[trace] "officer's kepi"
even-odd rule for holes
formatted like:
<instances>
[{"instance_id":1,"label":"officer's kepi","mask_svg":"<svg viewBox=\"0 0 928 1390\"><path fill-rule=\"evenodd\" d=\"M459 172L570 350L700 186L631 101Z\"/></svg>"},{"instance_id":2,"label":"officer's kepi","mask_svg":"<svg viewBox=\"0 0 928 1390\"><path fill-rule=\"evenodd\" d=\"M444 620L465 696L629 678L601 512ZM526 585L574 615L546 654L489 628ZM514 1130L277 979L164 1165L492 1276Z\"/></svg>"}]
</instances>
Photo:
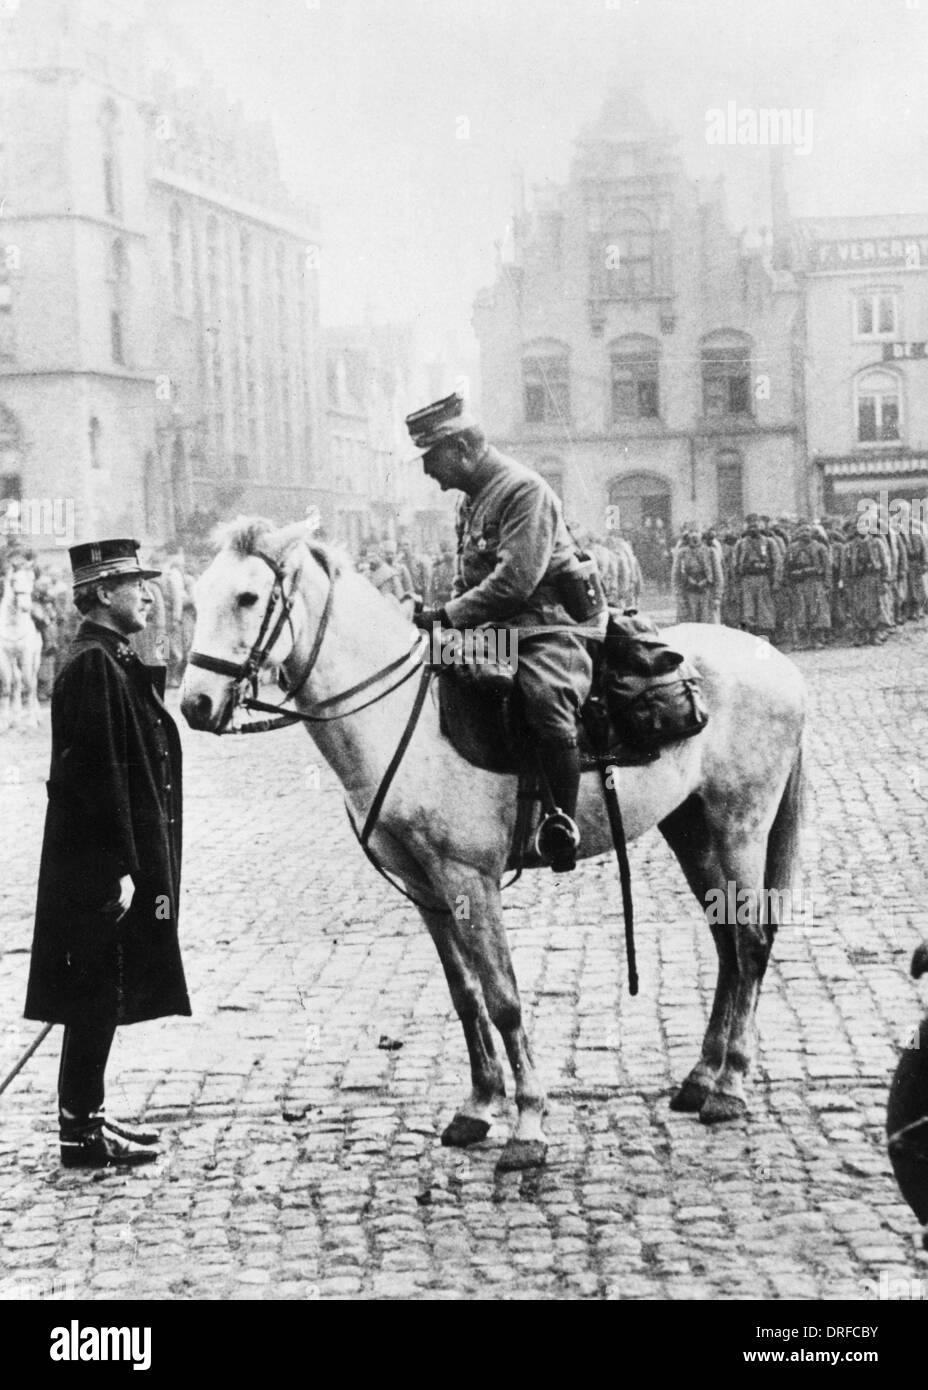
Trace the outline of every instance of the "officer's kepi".
<instances>
[{"instance_id":1,"label":"officer's kepi","mask_svg":"<svg viewBox=\"0 0 928 1390\"><path fill-rule=\"evenodd\" d=\"M465 412L463 397L456 391L446 397L407 416L405 422L413 443L414 451L405 458L404 462L414 462L419 460L432 448L443 440L452 437L473 426L474 422Z\"/></svg>"},{"instance_id":2,"label":"officer's kepi","mask_svg":"<svg viewBox=\"0 0 928 1390\"><path fill-rule=\"evenodd\" d=\"M73 586L75 591L88 585L114 579L157 578L162 571L141 568L138 558L139 541L127 538L118 538L78 544L69 548L73 579Z\"/></svg>"}]
</instances>

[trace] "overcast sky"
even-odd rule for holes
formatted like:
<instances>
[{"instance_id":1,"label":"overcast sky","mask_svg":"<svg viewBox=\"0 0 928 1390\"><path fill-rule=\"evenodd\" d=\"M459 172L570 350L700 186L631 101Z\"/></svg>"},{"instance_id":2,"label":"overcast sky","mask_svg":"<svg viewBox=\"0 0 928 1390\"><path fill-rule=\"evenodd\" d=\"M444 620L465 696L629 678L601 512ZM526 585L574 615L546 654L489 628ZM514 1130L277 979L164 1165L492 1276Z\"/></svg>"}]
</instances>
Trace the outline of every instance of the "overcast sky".
<instances>
[{"instance_id":1,"label":"overcast sky","mask_svg":"<svg viewBox=\"0 0 928 1390\"><path fill-rule=\"evenodd\" d=\"M438 328L466 338L475 290L492 279L494 243L504 237L512 206L512 168L519 162L528 185L565 179L578 128L595 117L611 85L625 80L679 132L681 154L694 177L725 175L732 225L755 230L765 217L767 151L706 144L706 111L727 104L812 111L812 151L786 153L785 168L794 212L818 215L928 210L928 0L150 0L188 30L231 92L274 122L287 181L322 210L322 298L326 322L417 318L430 334Z\"/></svg>"}]
</instances>

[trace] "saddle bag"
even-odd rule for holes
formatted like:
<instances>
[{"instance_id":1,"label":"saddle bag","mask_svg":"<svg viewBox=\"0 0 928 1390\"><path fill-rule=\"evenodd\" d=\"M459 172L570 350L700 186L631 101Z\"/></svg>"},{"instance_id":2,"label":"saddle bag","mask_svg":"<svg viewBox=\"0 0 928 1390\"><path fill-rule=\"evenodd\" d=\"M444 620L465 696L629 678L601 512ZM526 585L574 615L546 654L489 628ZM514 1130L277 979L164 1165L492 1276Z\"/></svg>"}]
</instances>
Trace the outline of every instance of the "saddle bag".
<instances>
[{"instance_id":1,"label":"saddle bag","mask_svg":"<svg viewBox=\"0 0 928 1390\"><path fill-rule=\"evenodd\" d=\"M596 679L597 692L616 731L623 740L634 746L649 749L694 736L706 726L709 715L701 693L699 674L683 657L664 642L654 625L636 616L611 613Z\"/></svg>"}]
</instances>

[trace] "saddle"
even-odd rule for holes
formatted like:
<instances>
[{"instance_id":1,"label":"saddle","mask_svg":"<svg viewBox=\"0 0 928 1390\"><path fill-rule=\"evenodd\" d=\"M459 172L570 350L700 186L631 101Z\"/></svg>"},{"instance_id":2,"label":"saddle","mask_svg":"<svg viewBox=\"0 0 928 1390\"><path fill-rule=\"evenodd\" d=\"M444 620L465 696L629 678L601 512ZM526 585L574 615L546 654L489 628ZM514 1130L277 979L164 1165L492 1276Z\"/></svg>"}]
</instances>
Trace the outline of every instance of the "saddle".
<instances>
[{"instance_id":1,"label":"saddle","mask_svg":"<svg viewBox=\"0 0 928 1390\"><path fill-rule=\"evenodd\" d=\"M623 766L648 764L658 758L663 745L699 734L709 718L699 690L700 678L694 668L664 642L654 625L632 613L611 611L604 640L593 644L594 670L590 693L579 714L579 741L582 771L596 770L605 764ZM442 666L438 687L441 730L464 759L480 769L502 774L526 774L534 772L533 739L525 722L513 667L502 663L464 663Z\"/></svg>"},{"instance_id":2,"label":"saddle","mask_svg":"<svg viewBox=\"0 0 928 1390\"><path fill-rule=\"evenodd\" d=\"M696 670L664 642L654 625L631 612L611 611L604 640L593 644L594 670L590 693L579 714L578 727L581 771L599 770L617 854L627 880L627 860L617 794L605 772L607 767L641 766L657 760L664 745L697 735L709 720ZM518 810L507 866L514 871L543 864L532 847L540 807L547 791L524 716L513 666L495 663L460 663L442 667L438 687L440 727L461 757L480 769L519 777ZM626 903L626 926L630 929L631 907Z\"/></svg>"}]
</instances>

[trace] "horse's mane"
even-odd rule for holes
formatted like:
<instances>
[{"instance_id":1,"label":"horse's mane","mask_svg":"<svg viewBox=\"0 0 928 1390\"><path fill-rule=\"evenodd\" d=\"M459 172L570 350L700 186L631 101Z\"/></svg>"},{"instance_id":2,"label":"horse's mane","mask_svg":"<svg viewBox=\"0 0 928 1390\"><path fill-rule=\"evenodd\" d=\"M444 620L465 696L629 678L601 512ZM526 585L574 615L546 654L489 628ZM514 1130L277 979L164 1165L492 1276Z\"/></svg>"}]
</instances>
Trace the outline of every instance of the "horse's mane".
<instances>
[{"instance_id":1,"label":"horse's mane","mask_svg":"<svg viewBox=\"0 0 928 1390\"><path fill-rule=\"evenodd\" d=\"M298 521L279 528L266 518L240 516L232 521L219 526L213 531L212 540L221 549L228 549L244 558L263 550L279 561L293 547L301 543L306 544L313 557L334 577L344 569L353 570L354 566L347 551L340 546L313 540L305 522Z\"/></svg>"}]
</instances>

